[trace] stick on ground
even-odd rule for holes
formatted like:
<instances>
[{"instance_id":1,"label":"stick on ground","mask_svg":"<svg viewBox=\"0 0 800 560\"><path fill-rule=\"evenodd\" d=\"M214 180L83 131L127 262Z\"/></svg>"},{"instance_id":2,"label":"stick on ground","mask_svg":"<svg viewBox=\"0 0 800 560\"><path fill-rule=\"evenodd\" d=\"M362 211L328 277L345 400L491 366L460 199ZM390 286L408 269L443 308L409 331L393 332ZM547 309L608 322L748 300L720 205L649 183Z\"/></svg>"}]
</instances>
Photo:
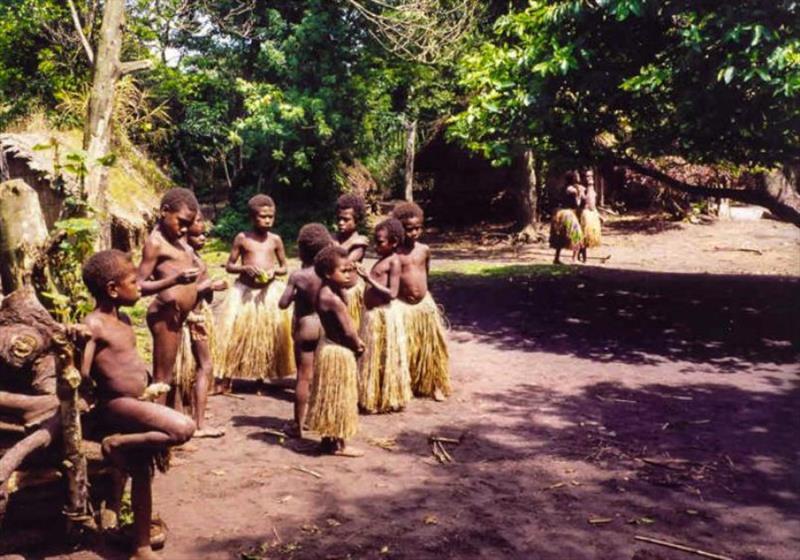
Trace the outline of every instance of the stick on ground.
<instances>
[{"instance_id":1,"label":"stick on ground","mask_svg":"<svg viewBox=\"0 0 800 560\"><path fill-rule=\"evenodd\" d=\"M647 542L665 547L692 553L706 558L710 558L716 560L734 560L730 557L716 554L700 549L694 548L688 546L639 535L635 535L634 538L639 541Z\"/></svg>"}]
</instances>

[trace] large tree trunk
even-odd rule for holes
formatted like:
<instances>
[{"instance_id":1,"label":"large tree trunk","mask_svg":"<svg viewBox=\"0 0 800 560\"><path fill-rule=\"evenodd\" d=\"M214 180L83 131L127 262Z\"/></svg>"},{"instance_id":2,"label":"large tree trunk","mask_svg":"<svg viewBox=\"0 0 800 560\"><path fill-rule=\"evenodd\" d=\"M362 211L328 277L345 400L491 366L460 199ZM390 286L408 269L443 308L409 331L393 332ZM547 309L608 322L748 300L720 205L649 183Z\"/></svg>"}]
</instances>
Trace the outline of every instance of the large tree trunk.
<instances>
[{"instance_id":1,"label":"large tree trunk","mask_svg":"<svg viewBox=\"0 0 800 560\"><path fill-rule=\"evenodd\" d=\"M4 293L9 293L29 283L39 255L47 243L48 237L47 228L36 191L20 179L0 183L0 278Z\"/></svg>"},{"instance_id":2,"label":"large tree trunk","mask_svg":"<svg viewBox=\"0 0 800 560\"><path fill-rule=\"evenodd\" d=\"M539 222L539 202L541 186L541 166L530 149L526 149L516 160L514 168L515 181L517 185L517 192L518 206L516 239L525 242L534 242L538 237L536 226Z\"/></svg>"},{"instance_id":3,"label":"large tree trunk","mask_svg":"<svg viewBox=\"0 0 800 560\"><path fill-rule=\"evenodd\" d=\"M675 190L700 196L726 197L736 201L765 207L776 216L792 223L800 228L800 195L798 191L798 180L800 176L800 171L797 165L787 165L781 170L774 171L764 176L759 188L745 189L692 185L676 179L660 171L630 159L619 159L618 163L627 167L643 175L650 177L659 181L667 187Z\"/></svg>"},{"instance_id":4,"label":"large tree trunk","mask_svg":"<svg viewBox=\"0 0 800 560\"><path fill-rule=\"evenodd\" d=\"M404 195L405 200L410 202L413 201L414 165L415 160L417 125L417 120L415 119L406 124L406 142L405 155L404 178L405 182Z\"/></svg>"}]
</instances>

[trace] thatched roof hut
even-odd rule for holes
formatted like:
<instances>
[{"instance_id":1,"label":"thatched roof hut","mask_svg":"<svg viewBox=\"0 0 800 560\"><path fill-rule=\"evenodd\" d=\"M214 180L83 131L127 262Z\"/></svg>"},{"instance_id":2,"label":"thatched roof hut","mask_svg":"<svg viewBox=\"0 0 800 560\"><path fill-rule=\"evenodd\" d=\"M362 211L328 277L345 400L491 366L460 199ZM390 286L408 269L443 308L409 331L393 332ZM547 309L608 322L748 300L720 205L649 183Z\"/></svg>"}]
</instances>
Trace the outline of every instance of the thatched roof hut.
<instances>
[{"instance_id":1,"label":"thatched roof hut","mask_svg":"<svg viewBox=\"0 0 800 560\"><path fill-rule=\"evenodd\" d=\"M81 165L81 131L33 131L28 132L0 134L0 181L17 178L22 179L37 191L44 216L49 229L60 217L68 198L80 195L81 187L78 169ZM109 209L112 220L112 234L114 246L124 250L130 250L140 245L149 227L155 219L161 191L171 187L171 182L151 160L132 147L118 152L116 160L109 170Z\"/></svg>"}]
</instances>

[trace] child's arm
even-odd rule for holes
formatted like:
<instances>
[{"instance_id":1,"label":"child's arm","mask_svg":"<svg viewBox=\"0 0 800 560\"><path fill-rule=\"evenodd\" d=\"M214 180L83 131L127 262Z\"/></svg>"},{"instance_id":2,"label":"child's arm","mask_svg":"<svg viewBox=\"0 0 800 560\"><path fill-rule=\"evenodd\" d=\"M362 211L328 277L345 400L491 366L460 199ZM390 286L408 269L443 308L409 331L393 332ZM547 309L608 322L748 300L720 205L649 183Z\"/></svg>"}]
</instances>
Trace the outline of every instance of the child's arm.
<instances>
[{"instance_id":1,"label":"child's arm","mask_svg":"<svg viewBox=\"0 0 800 560\"><path fill-rule=\"evenodd\" d=\"M278 303L278 307L281 309L287 309L295 299L297 290L296 289L296 272L289 276L287 284L285 289Z\"/></svg>"},{"instance_id":2,"label":"child's arm","mask_svg":"<svg viewBox=\"0 0 800 560\"><path fill-rule=\"evenodd\" d=\"M426 265L426 277L429 277L430 273L430 267L431 253L430 248L426 246L425 267Z\"/></svg>"},{"instance_id":3,"label":"child's arm","mask_svg":"<svg viewBox=\"0 0 800 560\"><path fill-rule=\"evenodd\" d=\"M96 351L96 341L94 336L87 341L83 351L80 371L82 379L87 380L90 376L91 368Z\"/></svg>"},{"instance_id":4,"label":"child's arm","mask_svg":"<svg viewBox=\"0 0 800 560\"><path fill-rule=\"evenodd\" d=\"M285 252L284 245L279 235L275 235L276 239L276 245L275 252L278 263L278 266L274 269L273 274L276 276L283 276L287 274L287 268Z\"/></svg>"},{"instance_id":5,"label":"child's arm","mask_svg":"<svg viewBox=\"0 0 800 560\"><path fill-rule=\"evenodd\" d=\"M232 245L228 260L225 267L227 272L233 274L245 274L254 279L261 275L262 271L259 267L251 265L238 264L238 262L242 256L242 247L245 236L244 233L239 233L235 238Z\"/></svg>"},{"instance_id":6,"label":"child's arm","mask_svg":"<svg viewBox=\"0 0 800 560\"><path fill-rule=\"evenodd\" d=\"M348 254L347 259L352 263L360 263L363 259L365 255L368 242L360 239L348 248Z\"/></svg>"},{"instance_id":7,"label":"child's arm","mask_svg":"<svg viewBox=\"0 0 800 560\"><path fill-rule=\"evenodd\" d=\"M345 305L342 301L337 298L336 303L332 306L332 310L337 320L342 327L343 341L347 347L351 349L357 356L362 355L365 349L365 345L358 335Z\"/></svg>"},{"instance_id":8,"label":"child's arm","mask_svg":"<svg viewBox=\"0 0 800 560\"><path fill-rule=\"evenodd\" d=\"M177 284L188 284L195 281L200 272L198 268L189 268L170 276L157 280L150 279L155 269L160 251L160 245L156 240L148 239L145 243L143 250L142 258L137 271L137 282L141 290L141 295L144 296L152 295Z\"/></svg>"},{"instance_id":9,"label":"child's arm","mask_svg":"<svg viewBox=\"0 0 800 560\"><path fill-rule=\"evenodd\" d=\"M366 272L362 265L356 265L356 270L359 276L374 289L383 296L386 301L397 298L399 292L400 268L398 260L395 258L390 259L389 268L387 275L387 286L381 284L372 277L372 275Z\"/></svg>"}]
</instances>

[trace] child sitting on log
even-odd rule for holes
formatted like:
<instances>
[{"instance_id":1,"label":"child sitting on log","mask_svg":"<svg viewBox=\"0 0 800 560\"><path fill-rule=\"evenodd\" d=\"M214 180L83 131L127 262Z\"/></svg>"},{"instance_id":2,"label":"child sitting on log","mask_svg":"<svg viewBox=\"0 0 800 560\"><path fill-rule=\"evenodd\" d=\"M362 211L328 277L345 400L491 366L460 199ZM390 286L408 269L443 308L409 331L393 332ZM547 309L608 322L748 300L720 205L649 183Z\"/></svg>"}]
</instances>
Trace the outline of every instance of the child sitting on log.
<instances>
[{"instance_id":1,"label":"child sitting on log","mask_svg":"<svg viewBox=\"0 0 800 560\"><path fill-rule=\"evenodd\" d=\"M365 344L360 340L349 316L343 297L343 291L351 282L353 266L347 257L347 251L339 246L330 246L319 252L314 260L314 270L323 282L318 295L315 308L325 332L316 354L308 415L308 428L322 435L321 452L342 456L353 457L361 456L363 452L346 446L346 440L355 435L358 428L358 391L356 355L363 354Z\"/></svg>"},{"instance_id":2,"label":"child sitting on log","mask_svg":"<svg viewBox=\"0 0 800 560\"><path fill-rule=\"evenodd\" d=\"M196 266L200 271L197 281L198 289L198 297L193 309L188 315L182 331L181 343L176 362L176 381L182 401L189 403L197 429L194 438L221 437L225 431L220 428L204 428L204 417L206 409L210 383L214 373L214 360L212 355L213 335L213 315L209 304L213 297L213 292L227 289L227 282L223 280L212 280L208 274L208 268L198 253L206 244L206 226L202 213L198 212L194 221L187 231L187 242L194 252Z\"/></svg>"},{"instance_id":3,"label":"child sitting on log","mask_svg":"<svg viewBox=\"0 0 800 560\"><path fill-rule=\"evenodd\" d=\"M412 202L398 204L392 215L403 224L405 235L404 241L398 249L401 265L399 300L402 304L404 322L407 338L408 354L412 388L414 395L432 397L438 401L444 400L451 392L449 369L449 357L445 335L445 328L442 315L428 289L428 278L430 262L430 248L418 241L422 233L424 214L421 208Z\"/></svg>"},{"instance_id":4,"label":"child sitting on log","mask_svg":"<svg viewBox=\"0 0 800 560\"><path fill-rule=\"evenodd\" d=\"M136 268L128 255L115 249L94 254L83 267L83 280L96 302L95 309L83 320L91 334L83 353L81 373L85 378L89 376L95 381L97 402L95 412L104 433L101 446L104 457L119 469L130 474L132 481L132 507L134 518L134 559L160 558L151 549L152 492L151 487L154 462L163 471L166 467L164 459L170 447L183 444L190 439L195 429L193 421L180 413L165 406L148 401L168 388L162 384L148 385L147 367L136 350L136 338L129 318L120 311L120 307L134 305L140 296Z\"/></svg>"},{"instance_id":5,"label":"child sitting on log","mask_svg":"<svg viewBox=\"0 0 800 560\"><path fill-rule=\"evenodd\" d=\"M369 244L369 239L358 232L358 228L364 219L366 210L366 206L362 197L354 194L344 194L337 199L336 208L336 217L337 231L336 242L347 250L348 258L352 263L357 264L362 262ZM353 284L347 287L344 294L349 313L354 323L356 330L360 330L361 316L365 286L357 275L353 275Z\"/></svg>"},{"instance_id":6,"label":"child sitting on log","mask_svg":"<svg viewBox=\"0 0 800 560\"><path fill-rule=\"evenodd\" d=\"M376 225L374 235L374 246L379 258L368 274L360 265L356 270L367 284L364 298L365 308L360 334L366 348L359 362L359 405L364 412L381 413L401 410L412 397L406 336L400 304L396 300L399 293L401 269L400 257L395 253L404 236L403 225L397 219L389 218Z\"/></svg>"},{"instance_id":7,"label":"child sitting on log","mask_svg":"<svg viewBox=\"0 0 800 560\"><path fill-rule=\"evenodd\" d=\"M292 332L297 376L295 389L294 422L288 430L291 436L302 438L308 406L311 379L313 378L315 353L322 333L321 323L315 309L315 305L319 291L322 286L322 280L314 270L314 259L319 252L334 243L325 225L310 222L301 228L297 239L298 251L302 268L292 273L289 277L286 288L278 304L281 309L287 309L293 304Z\"/></svg>"},{"instance_id":8,"label":"child sitting on log","mask_svg":"<svg viewBox=\"0 0 800 560\"><path fill-rule=\"evenodd\" d=\"M153 338L153 374L155 381L166 383L172 388L169 394L169 405L181 407L173 384L175 363L180 343L183 324L197 300L197 279L199 272L194 259L194 253L185 241L185 237L199 210L198 202L190 190L182 188L172 188L162 197L159 222L144 243L142 258L138 268L138 281L143 295L157 294L147 310L147 323ZM158 399L161 404L167 403L167 394Z\"/></svg>"},{"instance_id":9,"label":"child sitting on log","mask_svg":"<svg viewBox=\"0 0 800 560\"><path fill-rule=\"evenodd\" d=\"M233 377L259 380L284 378L294 374L292 359L291 312L278 308L278 302L285 289L285 283L275 278L287 273L284 245L280 237L270 231L275 221L276 206L268 195L260 194L252 197L248 204L252 226L252 231L242 232L235 237L226 266L227 273L239 274L221 309L218 319L218 354L220 361L220 375L224 379L222 392L230 392Z\"/></svg>"}]
</instances>

